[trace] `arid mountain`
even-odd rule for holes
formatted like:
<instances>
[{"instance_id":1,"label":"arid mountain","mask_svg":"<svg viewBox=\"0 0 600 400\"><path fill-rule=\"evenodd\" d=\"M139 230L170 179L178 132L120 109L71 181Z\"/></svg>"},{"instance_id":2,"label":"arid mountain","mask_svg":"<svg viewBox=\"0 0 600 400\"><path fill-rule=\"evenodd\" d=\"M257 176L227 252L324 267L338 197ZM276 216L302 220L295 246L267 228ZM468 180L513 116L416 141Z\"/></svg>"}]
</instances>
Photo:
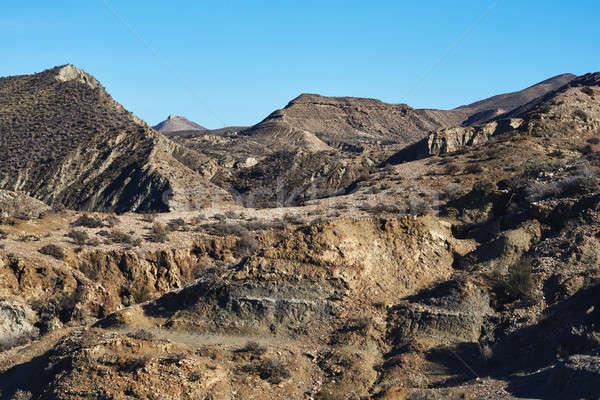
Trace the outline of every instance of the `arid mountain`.
<instances>
[{"instance_id":1,"label":"arid mountain","mask_svg":"<svg viewBox=\"0 0 600 400\"><path fill-rule=\"evenodd\" d=\"M421 139L431 131L446 127L478 124L489 121L501 114L506 113L570 82L576 76L571 74L563 74L544 81L518 92L503 94L452 110L414 109L404 104L388 104L375 99L344 97L326 97L314 94L303 94L290 102L285 108L275 111L260 123L244 131L243 134L269 147L279 150L287 150L300 147L306 150L321 151L329 148L344 149L356 149L374 143L392 143L400 145L407 145Z\"/></svg>"},{"instance_id":2,"label":"arid mountain","mask_svg":"<svg viewBox=\"0 0 600 400\"><path fill-rule=\"evenodd\" d=\"M546 94L560 88L576 78L576 75L570 74L562 74L541 82L523 90L499 95L464 106L459 107L453 110L465 112L470 116L461 124L464 126L480 124L487 122L503 114L505 114Z\"/></svg>"},{"instance_id":3,"label":"arid mountain","mask_svg":"<svg viewBox=\"0 0 600 400\"><path fill-rule=\"evenodd\" d=\"M208 129L198 124L193 122L182 116L169 115L167 119L153 127L156 130L164 134L170 134L186 132L193 133L207 130Z\"/></svg>"},{"instance_id":4,"label":"arid mountain","mask_svg":"<svg viewBox=\"0 0 600 400\"><path fill-rule=\"evenodd\" d=\"M206 198L216 194L225 195L222 191L204 179L203 173L210 175L210 160L172 142L156 132L113 100L96 79L71 65L65 65L37 74L4 78L0 79L0 140L2 151L0 155L0 187L4 189L27 191L30 195L51 205L61 204L74 209L114 211L119 212L153 210L187 207L204 200L197 197L203 191ZM197 171L193 171L181 162L186 163Z\"/></svg>"},{"instance_id":5,"label":"arid mountain","mask_svg":"<svg viewBox=\"0 0 600 400\"><path fill-rule=\"evenodd\" d=\"M581 76L515 110L480 125L443 127L406 150L420 148L419 156L384 162L390 149L370 142L361 150L326 143L326 150L274 149L237 131L172 136L172 150L159 154L180 159L225 189L239 202L212 202L210 207L153 214L53 211L24 192L0 190L0 399L64 400L87 399L278 399L491 400L548 399L597 400L600 386L600 73ZM199 151L187 150L173 141L188 144ZM293 130L282 136L294 140ZM190 174L189 167L176 171Z\"/></svg>"},{"instance_id":6,"label":"arid mountain","mask_svg":"<svg viewBox=\"0 0 600 400\"><path fill-rule=\"evenodd\" d=\"M263 121L241 133L270 147L287 148L302 146L308 150L320 151L335 148L345 149L359 146L364 143L372 143L384 141L405 144L411 143L423 137L425 133L443 126L459 125L463 117L461 113L451 113L435 110L416 110L404 104L389 104L373 99L345 97L327 97L311 94L303 94L290 102L285 108L274 112Z\"/></svg>"},{"instance_id":7,"label":"arid mountain","mask_svg":"<svg viewBox=\"0 0 600 400\"><path fill-rule=\"evenodd\" d=\"M425 138L405 148L390 158L387 162L396 163L434 155L440 155L458 151L465 147L484 143L494 136L514 132L530 135L553 135L558 136L569 134L589 135L600 132L600 106L596 96L600 96L600 73L594 73L571 79L567 84L545 94L507 113L502 114L490 122L476 126L443 128L433 132Z\"/></svg>"}]
</instances>

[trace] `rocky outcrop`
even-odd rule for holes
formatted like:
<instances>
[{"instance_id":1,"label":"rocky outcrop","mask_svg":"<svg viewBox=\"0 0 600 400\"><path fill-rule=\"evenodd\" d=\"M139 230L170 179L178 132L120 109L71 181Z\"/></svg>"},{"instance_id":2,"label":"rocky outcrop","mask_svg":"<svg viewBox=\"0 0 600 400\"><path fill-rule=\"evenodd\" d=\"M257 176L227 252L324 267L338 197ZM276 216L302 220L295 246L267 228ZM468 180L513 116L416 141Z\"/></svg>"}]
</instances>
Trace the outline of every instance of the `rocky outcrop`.
<instances>
[{"instance_id":1,"label":"rocky outcrop","mask_svg":"<svg viewBox=\"0 0 600 400\"><path fill-rule=\"evenodd\" d=\"M508 120L495 121L481 126L473 127L463 127L445 128L437 131L429 135L427 139L427 155L441 155L457 151L466 146L472 146L486 142L490 137L514 130L518 129L523 121L519 119L512 119Z\"/></svg>"},{"instance_id":2,"label":"rocky outcrop","mask_svg":"<svg viewBox=\"0 0 600 400\"><path fill-rule=\"evenodd\" d=\"M405 217L390 220L367 219L363 220L341 219L300 229L281 242L254 254L235 268L218 277L205 278L184 289L170 293L139 309L133 309L118 313L105 323L111 324L137 320L140 312L150 319L166 320L173 329L263 334L276 332L283 335L302 334L324 330L330 332L345 318L368 315L376 304L390 304L421 289L437 279L445 279L451 274L453 261L452 248L456 244L447 225L428 217L420 218ZM180 312L182 304L186 304L184 312Z\"/></svg>"},{"instance_id":3,"label":"rocky outcrop","mask_svg":"<svg viewBox=\"0 0 600 400\"><path fill-rule=\"evenodd\" d=\"M0 349L8 348L22 343L38 335L39 331L35 324L38 322L38 317L34 311L26 304L15 299L7 298L0 298Z\"/></svg>"},{"instance_id":4,"label":"rocky outcrop","mask_svg":"<svg viewBox=\"0 0 600 400\"><path fill-rule=\"evenodd\" d=\"M503 273L507 272L509 267L519 261L523 255L539 242L542 236L541 224L536 220L532 220L523 223L514 229L506 230L490 241L480 246L474 251L468 254L457 263L461 268L472 268L471 264L477 261L481 270L495 270Z\"/></svg>"},{"instance_id":5,"label":"rocky outcrop","mask_svg":"<svg viewBox=\"0 0 600 400\"><path fill-rule=\"evenodd\" d=\"M366 155L361 155L354 157L342 157L338 152L279 151L264 157L261 161L247 167L232 172L228 175L216 176L212 181L220 186L228 188L236 200L247 207L269 207L292 206L302 204L307 201L335 195L342 193L355 182L369 173L374 167L374 162Z\"/></svg>"},{"instance_id":6,"label":"rocky outcrop","mask_svg":"<svg viewBox=\"0 0 600 400\"><path fill-rule=\"evenodd\" d=\"M339 148L346 144L355 146L361 143L373 143L379 141L391 141L408 144L423 137L427 131L444 126L458 125L462 119L452 113L435 110L416 110L404 104L389 104L373 99L345 97L328 97L312 94L303 94L290 102L285 108L275 111L260 123L243 132L254 139L272 145L286 146L290 145L299 146L306 150L323 150L330 147ZM284 140L279 143L280 138Z\"/></svg>"},{"instance_id":7,"label":"rocky outcrop","mask_svg":"<svg viewBox=\"0 0 600 400\"><path fill-rule=\"evenodd\" d=\"M397 346L405 345L417 340L431 347L467 342L477 342L482 334L482 327L486 318L494 313L490 306L490 299L483 289L471 282L463 282L450 280L418 294L394 306L389 312L388 321L390 340Z\"/></svg>"},{"instance_id":8,"label":"rocky outcrop","mask_svg":"<svg viewBox=\"0 0 600 400\"><path fill-rule=\"evenodd\" d=\"M0 190L0 217L13 217L21 219L28 219L37 218L45 212L49 210L48 206L42 202L29 196L24 192L16 192L4 190Z\"/></svg>"},{"instance_id":9,"label":"rocky outcrop","mask_svg":"<svg viewBox=\"0 0 600 400\"><path fill-rule=\"evenodd\" d=\"M314 94L303 94L290 102L285 108L275 111L260 123L244 131L243 134L279 150L288 149L292 146L314 151L324 150L326 146L336 148L353 147L381 142L389 142L402 145L409 145L425 137L429 132L451 127L480 125L561 87L570 82L575 76L571 74L563 74L539 83L521 91L499 95L451 110L415 109L405 104L389 104L375 99L346 97L327 97ZM464 131L463 136L469 136L469 131ZM466 138L461 141L465 143L470 140Z\"/></svg>"},{"instance_id":10,"label":"rocky outcrop","mask_svg":"<svg viewBox=\"0 0 600 400\"><path fill-rule=\"evenodd\" d=\"M386 160L385 164L397 164L415 160L431 156L438 156L458 151L466 147L481 144L487 142L490 137L516 130L522 125L523 121L520 119L508 119L491 122L480 126L442 128L431 133L425 138L403 149Z\"/></svg>"},{"instance_id":11,"label":"rocky outcrop","mask_svg":"<svg viewBox=\"0 0 600 400\"><path fill-rule=\"evenodd\" d=\"M577 77L572 74L561 74L541 82L523 90L515 92L502 94L467 105L455 109L466 112L471 116L461 123L465 126L480 125L493 120L502 115L566 85Z\"/></svg>"},{"instance_id":12,"label":"rocky outcrop","mask_svg":"<svg viewBox=\"0 0 600 400\"><path fill-rule=\"evenodd\" d=\"M575 133L585 135L591 135L596 134L600 128L600 104L597 99L600 94L600 73L587 74L576 78L566 85L514 110L505 116L510 117L524 118L525 123L521 129L529 134L542 135L571 135Z\"/></svg>"},{"instance_id":13,"label":"rocky outcrop","mask_svg":"<svg viewBox=\"0 0 600 400\"><path fill-rule=\"evenodd\" d=\"M548 393L565 398L582 398L591 399L596 398L600 390L600 356L579 354L571 356L566 360L554 367L550 374L549 380L546 386Z\"/></svg>"},{"instance_id":14,"label":"rocky outcrop","mask_svg":"<svg viewBox=\"0 0 600 400\"><path fill-rule=\"evenodd\" d=\"M64 260L50 262L20 258L14 255L0 256L0 295L21 300L21 302L34 310L34 319L44 331L50 330L58 324L73 322L86 322L103 316L121 307L131 305L152 299L170 290L182 287L226 259L233 260L231 253L237 242L236 238L224 238L205 242L192 243L187 247L141 252L124 249L113 250L105 249L81 251L75 254L68 252Z\"/></svg>"}]
</instances>

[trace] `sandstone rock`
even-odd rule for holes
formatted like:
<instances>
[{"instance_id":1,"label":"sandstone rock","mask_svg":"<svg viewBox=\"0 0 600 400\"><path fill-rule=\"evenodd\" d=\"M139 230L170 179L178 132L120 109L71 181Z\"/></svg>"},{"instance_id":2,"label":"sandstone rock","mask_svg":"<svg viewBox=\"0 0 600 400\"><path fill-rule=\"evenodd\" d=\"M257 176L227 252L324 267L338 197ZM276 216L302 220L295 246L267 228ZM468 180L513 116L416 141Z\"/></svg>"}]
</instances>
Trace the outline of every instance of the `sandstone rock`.
<instances>
[{"instance_id":1,"label":"sandstone rock","mask_svg":"<svg viewBox=\"0 0 600 400\"><path fill-rule=\"evenodd\" d=\"M389 316L390 321L389 326L390 338L395 345L407 344L413 341L425 343L430 347L466 342L477 342L481 335L482 326L486 317L493 314L490 304L489 296L483 290L472 283L462 283L458 281L448 281L407 299L394 306L390 311Z\"/></svg>"},{"instance_id":2,"label":"sandstone rock","mask_svg":"<svg viewBox=\"0 0 600 400\"><path fill-rule=\"evenodd\" d=\"M471 146L486 142L492 136L501 134L509 131L518 129L523 121L520 119L510 119L491 122L482 126L470 127L465 127L445 128L432 133L427 139L427 155L440 155L454 152L466 146Z\"/></svg>"},{"instance_id":3,"label":"sandstone rock","mask_svg":"<svg viewBox=\"0 0 600 400\"><path fill-rule=\"evenodd\" d=\"M50 209L46 204L29 196L24 192L16 192L4 190L0 190L0 217L13 217L23 219L39 218L42 214Z\"/></svg>"},{"instance_id":4,"label":"sandstone rock","mask_svg":"<svg viewBox=\"0 0 600 400\"><path fill-rule=\"evenodd\" d=\"M0 347L12 347L37 336L39 332L35 325L37 321L37 315L28 305L17 300L9 298L2 298L0 301Z\"/></svg>"}]
</instances>

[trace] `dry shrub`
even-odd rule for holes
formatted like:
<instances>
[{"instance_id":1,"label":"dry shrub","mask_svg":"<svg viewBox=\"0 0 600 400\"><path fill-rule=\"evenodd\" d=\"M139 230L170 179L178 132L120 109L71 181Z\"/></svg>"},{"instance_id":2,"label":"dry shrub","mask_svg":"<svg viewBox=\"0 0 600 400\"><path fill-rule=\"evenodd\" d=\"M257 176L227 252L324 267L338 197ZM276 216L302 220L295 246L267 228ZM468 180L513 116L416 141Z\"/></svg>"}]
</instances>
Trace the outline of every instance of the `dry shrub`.
<instances>
[{"instance_id":1,"label":"dry shrub","mask_svg":"<svg viewBox=\"0 0 600 400\"><path fill-rule=\"evenodd\" d=\"M182 231L186 230L187 224L182 218L171 219L167 224L167 229L170 231L177 231L182 230Z\"/></svg>"},{"instance_id":2,"label":"dry shrub","mask_svg":"<svg viewBox=\"0 0 600 400\"><path fill-rule=\"evenodd\" d=\"M76 227L99 228L104 226L103 222L99 217L86 215L82 215L76 219L71 225Z\"/></svg>"},{"instance_id":3,"label":"dry shrub","mask_svg":"<svg viewBox=\"0 0 600 400\"><path fill-rule=\"evenodd\" d=\"M130 234L122 232L117 230L114 230L109 233L108 238L114 243L130 244L133 243L134 239L133 238Z\"/></svg>"},{"instance_id":4,"label":"dry shrub","mask_svg":"<svg viewBox=\"0 0 600 400\"><path fill-rule=\"evenodd\" d=\"M127 336L131 338L139 340L150 341L155 339L155 335L151 332L147 330L143 329L138 329L138 330L128 333Z\"/></svg>"},{"instance_id":5,"label":"dry shrub","mask_svg":"<svg viewBox=\"0 0 600 400\"><path fill-rule=\"evenodd\" d=\"M241 353L251 353L255 355L260 355L264 354L267 350L265 346L260 345L258 342L254 341L248 341L245 346L237 350L236 351L236 352Z\"/></svg>"},{"instance_id":6,"label":"dry shrub","mask_svg":"<svg viewBox=\"0 0 600 400\"><path fill-rule=\"evenodd\" d=\"M142 355L140 356L129 360L121 365L120 368L122 371L129 372L134 372L142 368L143 368L150 362L151 358L147 355Z\"/></svg>"},{"instance_id":7,"label":"dry shrub","mask_svg":"<svg viewBox=\"0 0 600 400\"><path fill-rule=\"evenodd\" d=\"M291 377L291 374L287 364L278 359L272 358L267 358L263 360L257 360L241 368L244 372L258 375L262 379L267 381L272 384L278 384Z\"/></svg>"},{"instance_id":8,"label":"dry shrub","mask_svg":"<svg viewBox=\"0 0 600 400\"><path fill-rule=\"evenodd\" d=\"M169 240L168 235L168 231L165 225L159 223L155 223L152 228L151 232L148 234L147 239L148 240L152 242L159 243L163 243Z\"/></svg>"},{"instance_id":9,"label":"dry shrub","mask_svg":"<svg viewBox=\"0 0 600 400\"><path fill-rule=\"evenodd\" d=\"M156 213L152 213L146 213L142 214L142 219L144 222L153 223L154 223L156 217Z\"/></svg>"},{"instance_id":10,"label":"dry shrub","mask_svg":"<svg viewBox=\"0 0 600 400\"><path fill-rule=\"evenodd\" d=\"M49 244L37 250L42 254L43 254L51 256L59 260L63 260L65 256L65 253L63 248L57 245L53 244Z\"/></svg>"},{"instance_id":11,"label":"dry shrub","mask_svg":"<svg viewBox=\"0 0 600 400\"><path fill-rule=\"evenodd\" d=\"M85 244L89 237L88 236L87 232L81 230L77 230L73 229L66 235L73 240L77 245L81 246L85 245Z\"/></svg>"},{"instance_id":12,"label":"dry shrub","mask_svg":"<svg viewBox=\"0 0 600 400\"><path fill-rule=\"evenodd\" d=\"M477 164L469 164L471 165L467 165L464 169L464 173L467 174L480 174L482 171L483 173L483 168L481 165Z\"/></svg>"}]
</instances>

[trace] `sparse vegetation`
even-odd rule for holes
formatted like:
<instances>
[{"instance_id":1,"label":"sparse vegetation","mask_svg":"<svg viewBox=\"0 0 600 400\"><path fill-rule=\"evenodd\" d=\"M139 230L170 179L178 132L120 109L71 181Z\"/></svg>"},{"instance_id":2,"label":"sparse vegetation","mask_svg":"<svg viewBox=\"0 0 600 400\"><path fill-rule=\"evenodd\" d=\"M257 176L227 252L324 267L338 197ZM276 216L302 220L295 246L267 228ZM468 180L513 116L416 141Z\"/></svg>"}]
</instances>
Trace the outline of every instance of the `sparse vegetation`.
<instances>
[{"instance_id":1,"label":"sparse vegetation","mask_svg":"<svg viewBox=\"0 0 600 400\"><path fill-rule=\"evenodd\" d=\"M109 228L113 228L114 226L118 225L120 221L118 217L113 215L106 217L106 224Z\"/></svg>"},{"instance_id":2,"label":"sparse vegetation","mask_svg":"<svg viewBox=\"0 0 600 400\"><path fill-rule=\"evenodd\" d=\"M443 173L448 175L452 175L458 172L459 171L459 167L455 164L453 163L449 163L444 166Z\"/></svg>"},{"instance_id":3,"label":"sparse vegetation","mask_svg":"<svg viewBox=\"0 0 600 400\"><path fill-rule=\"evenodd\" d=\"M157 215L155 213L149 212L151 213L146 213L142 214L142 220L145 221L143 222L154 223L155 220Z\"/></svg>"},{"instance_id":4,"label":"sparse vegetation","mask_svg":"<svg viewBox=\"0 0 600 400\"><path fill-rule=\"evenodd\" d=\"M257 342L253 341L248 341L245 346L235 351L242 353L251 353L258 356L262 355L267 351L266 347L261 345Z\"/></svg>"},{"instance_id":5,"label":"sparse vegetation","mask_svg":"<svg viewBox=\"0 0 600 400\"><path fill-rule=\"evenodd\" d=\"M108 237L113 243L126 244L131 244L134 242L134 238L129 234L117 230L113 230L109 233Z\"/></svg>"},{"instance_id":6,"label":"sparse vegetation","mask_svg":"<svg viewBox=\"0 0 600 400\"><path fill-rule=\"evenodd\" d=\"M182 218L177 218L169 221L167 225L167 229L172 232L175 231L181 231L186 230L187 224Z\"/></svg>"},{"instance_id":7,"label":"sparse vegetation","mask_svg":"<svg viewBox=\"0 0 600 400\"><path fill-rule=\"evenodd\" d=\"M104 226L104 223L101 218L94 216L86 215L84 214L77 218L72 224L72 226L79 227L95 228L99 228Z\"/></svg>"},{"instance_id":8,"label":"sparse vegetation","mask_svg":"<svg viewBox=\"0 0 600 400\"><path fill-rule=\"evenodd\" d=\"M594 96L594 91L591 87L587 86L583 86L581 89L582 93L586 94L591 97L593 98Z\"/></svg>"},{"instance_id":9,"label":"sparse vegetation","mask_svg":"<svg viewBox=\"0 0 600 400\"><path fill-rule=\"evenodd\" d=\"M150 341L155 339L155 335L151 332L147 330L143 329L139 329L135 331L128 333L127 336L131 337L131 338L139 340Z\"/></svg>"},{"instance_id":10,"label":"sparse vegetation","mask_svg":"<svg viewBox=\"0 0 600 400\"><path fill-rule=\"evenodd\" d=\"M145 367L151 360L151 357L148 355L142 355L135 358L129 360L121 365L120 369L125 372L134 372Z\"/></svg>"},{"instance_id":11,"label":"sparse vegetation","mask_svg":"<svg viewBox=\"0 0 600 400\"><path fill-rule=\"evenodd\" d=\"M78 230L73 229L66 235L73 240L75 244L76 244L80 246L86 245L85 244L89 237L86 231Z\"/></svg>"},{"instance_id":12,"label":"sparse vegetation","mask_svg":"<svg viewBox=\"0 0 600 400\"><path fill-rule=\"evenodd\" d=\"M466 174L475 174L475 175L479 174L483 172L483 168L481 165L477 164L470 164L465 167L463 172Z\"/></svg>"},{"instance_id":13,"label":"sparse vegetation","mask_svg":"<svg viewBox=\"0 0 600 400\"><path fill-rule=\"evenodd\" d=\"M59 260L63 260L65 256L65 253L63 248L57 245L53 244L49 244L37 250L41 253L55 258Z\"/></svg>"},{"instance_id":14,"label":"sparse vegetation","mask_svg":"<svg viewBox=\"0 0 600 400\"><path fill-rule=\"evenodd\" d=\"M162 224L158 223L154 223L154 224L150 233L148 234L147 239L148 240L152 242L159 243L163 243L168 241L169 240L167 228Z\"/></svg>"},{"instance_id":15,"label":"sparse vegetation","mask_svg":"<svg viewBox=\"0 0 600 400\"><path fill-rule=\"evenodd\" d=\"M138 288L134 289L131 294L136 304L145 302L151 299L151 292L147 286L143 285Z\"/></svg>"},{"instance_id":16,"label":"sparse vegetation","mask_svg":"<svg viewBox=\"0 0 600 400\"><path fill-rule=\"evenodd\" d=\"M254 361L242 368L244 372L258 375L262 379L274 384L278 384L291 377L291 374L287 364L276 358L266 358L266 359Z\"/></svg>"}]
</instances>

